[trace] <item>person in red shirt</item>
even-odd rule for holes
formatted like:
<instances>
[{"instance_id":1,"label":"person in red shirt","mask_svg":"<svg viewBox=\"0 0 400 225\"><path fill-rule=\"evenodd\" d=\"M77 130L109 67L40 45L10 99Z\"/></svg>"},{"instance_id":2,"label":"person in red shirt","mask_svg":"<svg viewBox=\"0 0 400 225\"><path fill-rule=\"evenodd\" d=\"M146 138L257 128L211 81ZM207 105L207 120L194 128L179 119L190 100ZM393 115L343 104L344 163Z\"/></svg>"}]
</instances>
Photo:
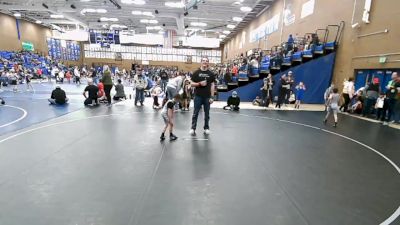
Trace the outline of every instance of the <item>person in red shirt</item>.
<instances>
[{"instance_id":1,"label":"person in red shirt","mask_svg":"<svg viewBox=\"0 0 400 225\"><path fill-rule=\"evenodd\" d=\"M98 98L99 102L105 101L106 98L105 97L104 84L100 81L97 86L98 86L99 91L98 92Z\"/></svg>"},{"instance_id":2,"label":"person in red shirt","mask_svg":"<svg viewBox=\"0 0 400 225\"><path fill-rule=\"evenodd\" d=\"M37 70L37 75L40 81L42 80L42 71L39 67Z\"/></svg>"},{"instance_id":3,"label":"person in red shirt","mask_svg":"<svg viewBox=\"0 0 400 225\"><path fill-rule=\"evenodd\" d=\"M238 72L238 66L235 64L232 69L232 74L233 76L237 76Z\"/></svg>"},{"instance_id":4,"label":"person in red shirt","mask_svg":"<svg viewBox=\"0 0 400 225\"><path fill-rule=\"evenodd\" d=\"M71 81L72 76L70 71L68 69L67 72L65 75L65 76L68 81L69 84Z\"/></svg>"}]
</instances>

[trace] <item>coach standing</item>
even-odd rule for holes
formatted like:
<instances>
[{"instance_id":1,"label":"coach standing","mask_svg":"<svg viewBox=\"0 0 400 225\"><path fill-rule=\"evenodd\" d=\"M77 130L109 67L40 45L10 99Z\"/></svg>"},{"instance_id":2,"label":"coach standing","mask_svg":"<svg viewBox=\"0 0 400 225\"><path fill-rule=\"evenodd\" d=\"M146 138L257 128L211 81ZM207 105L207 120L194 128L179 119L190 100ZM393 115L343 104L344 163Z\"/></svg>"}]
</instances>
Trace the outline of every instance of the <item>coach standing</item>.
<instances>
[{"instance_id":1,"label":"coach standing","mask_svg":"<svg viewBox=\"0 0 400 225\"><path fill-rule=\"evenodd\" d=\"M209 122L209 118L210 104L212 104L215 90L215 75L209 69L209 60L207 57L203 57L201 61L201 67L193 73L191 86L195 87L194 98L194 110L192 118L192 123L190 133L192 135L196 135L195 131L197 126L197 121L200 109L203 105L204 109L204 134L210 134Z\"/></svg>"}]
</instances>

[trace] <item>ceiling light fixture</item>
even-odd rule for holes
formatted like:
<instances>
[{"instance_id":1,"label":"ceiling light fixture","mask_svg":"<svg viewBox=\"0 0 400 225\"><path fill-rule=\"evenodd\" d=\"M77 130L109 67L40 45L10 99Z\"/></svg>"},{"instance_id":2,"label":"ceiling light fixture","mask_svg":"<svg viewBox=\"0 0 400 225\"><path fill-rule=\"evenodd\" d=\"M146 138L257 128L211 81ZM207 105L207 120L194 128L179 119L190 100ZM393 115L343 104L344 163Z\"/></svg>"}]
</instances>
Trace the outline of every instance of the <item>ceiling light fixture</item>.
<instances>
[{"instance_id":1,"label":"ceiling light fixture","mask_svg":"<svg viewBox=\"0 0 400 225\"><path fill-rule=\"evenodd\" d=\"M243 12L248 12L252 11L252 8L250 7L244 6L239 9Z\"/></svg>"},{"instance_id":2,"label":"ceiling light fixture","mask_svg":"<svg viewBox=\"0 0 400 225\"><path fill-rule=\"evenodd\" d=\"M162 35L166 32L162 30L161 30L157 33L159 34L163 34Z\"/></svg>"},{"instance_id":3,"label":"ceiling light fixture","mask_svg":"<svg viewBox=\"0 0 400 225\"><path fill-rule=\"evenodd\" d=\"M100 21L105 22L109 21L113 22L117 22L118 20L118 18L112 18L102 17L101 16Z\"/></svg>"},{"instance_id":4,"label":"ceiling light fixture","mask_svg":"<svg viewBox=\"0 0 400 225\"><path fill-rule=\"evenodd\" d=\"M21 14L19 13L14 13L13 15L16 17L21 17Z\"/></svg>"},{"instance_id":5,"label":"ceiling light fixture","mask_svg":"<svg viewBox=\"0 0 400 225\"><path fill-rule=\"evenodd\" d=\"M219 38L222 39L226 38L226 35L219 35Z\"/></svg>"},{"instance_id":6,"label":"ceiling light fixture","mask_svg":"<svg viewBox=\"0 0 400 225\"><path fill-rule=\"evenodd\" d=\"M159 26L147 26L146 29L149 30L160 30L163 29Z\"/></svg>"},{"instance_id":7,"label":"ceiling light fixture","mask_svg":"<svg viewBox=\"0 0 400 225\"><path fill-rule=\"evenodd\" d=\"M42 24L42 21L38 20L35 22L38 24Z\"/></svg>"},{"instance_id":8,"label":"ceiling light fixture","mask_svg":"<svg viewBox=\"0 0 400 225\"><path fill-rule=\"evenodd\" d=\"M149 23L149 20L147 19L142 19L141 18L140 23Z\"/></svg>"},{"instance_id":9,"label":"ceiling light fixture","mask_svg":"<svg viewBox=\"0 0 400 225\"><path fill-rule=\"evenodd\" d=\"M129 4L142 5L146 4L147 3L143 0L121 0L121 3L125 4Z\"/></svg>"},{"instance_id":10,"label":"ceiling light fixture","mask_svg":"<svg viewBox=\"0 0 400 225\"><path fill-rule=\"evenodd\" d=\"M112 24L110 27L110 29L126 29L127 27L128 26L116 24Z\"/></svg>"},{"instance_id":11,"label":"ceiling light fixture","mask_svg":"<svg viewBox=\"0 0 400 225\"><path fill-rule=\"evenodd\" d=\"M143 0L134 0L133 3L137 5L143 5L147 3Z\"/></svg>"},{"instance_id":12,"label":"ceiling light fixture","mask_svg":"<svg viewBox=\"0 0 400 225\"><path fill-rule=\"evenodd\" d=\"M105 9L96 9L96 12L99 13L107 13L107 10Z\"/></svg>"},{"instance_id":13,"label":"ceiling light fixture","mask_svg":"<svg viewBox=\"0 0 400 225\"><path fill-rule=\"evenodd\" d=\"M227 35L231 33L230 31L224 30L222 33Z\"/></svg>"},{"instance_id":14,"label":"ceiling light fixture","mask_svg":"<svg viewBox=\"0 0 400 225\"><path fill-rule=\"evenodd\" d=\"M203 27L207 26L207 24L202 22L191 22L191 24L190 22L191 26L196 26Z\"/></svg>"},{"instance_id":15,"label":"ceiling light fixture","mask_svg":"<svg viewBox=\"0 0 400 225\"><path fill-rule=\"evenodd\" d=\"M135 15L142 15L142 12L140 11L132 11L132 14Z\"/></svg>"},{"instance_id":16,"label":"ceiling light fixture","mask_svg":"<svg viewBox=\"0 0 400 225\"><path fill-rule=\"evenodd\" d=\"M165 6L175 8L184 8L185 6L186 5L182 2L165 2Z\"/></svg>"},{"instance_id":17,"label":"ceiling light fixture","mask_svg":"<svg viewBox=\"0 0 400 225\"><path fill-rule=\"evenodd\" d=\"M233 17L232 20L236 22L241 22L243 19L239 17Z\"/></svg>"},{"instance_id":18,"label":"ceiling light fixture","mask_svg":"<svg viewBox=\"0 0 400 225\"><path fill-rule=\"evenodd\" d=\"M64 16L63 15L59 15L54 14L50 15L50 17L55 19L64 18Z\"/></svg>"},{"instance_id":19,"label":"ceiling light fixture","mask_svg":"<svg viewBox=\"0 0 400 225\"><path fill-rule=\"evenodd\" d=\"M142 12L142 15L146 16L150 16L154 17L155 16L151 13L153 12Z\"/></svg>"},{"instance_id":20,"label":"ceiling light fixture","mask_svg":"<svg viewBox=\"0 0 400 225\"><path fill-rule=\"evenodd\" d=\"M156 20L149 20L149 23L152 24L158 24L158 21Z\"/></svg>"},{"instance_id":21,"label":"ceiling light fixture","mask_svg":"<svg viewBox=\"0 0 400 225\"><path fill-rule=\"evenodd\" d=\"M232 29L236 28L235 27L235 25L229 24L228 23L227 28Z\"/></svg>"}]
</instances>

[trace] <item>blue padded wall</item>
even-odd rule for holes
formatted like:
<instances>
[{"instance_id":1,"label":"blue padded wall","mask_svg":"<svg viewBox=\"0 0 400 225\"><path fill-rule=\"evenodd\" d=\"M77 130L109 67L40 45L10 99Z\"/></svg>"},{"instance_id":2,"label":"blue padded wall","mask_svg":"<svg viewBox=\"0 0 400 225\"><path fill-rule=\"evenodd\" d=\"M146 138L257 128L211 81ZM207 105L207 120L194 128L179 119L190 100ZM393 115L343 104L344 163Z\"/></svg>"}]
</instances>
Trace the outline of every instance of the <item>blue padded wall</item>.
<instances>
[{"instance_id":1,"label":"blue padded wall","mask_svg":"<svg viewBox=\"0 0 400 225\"><path fill-rule=\"evenodd\" d=\"M303 64L297 66L283 72L279 73L274 76L275 81L274 96L276 96L278 92L279 81L282 74L286 73L290 70L293 71L296 85L301 81L305 84L306 88L305 95L304 93L303 103L316 104L321 104L325 102L323 98L325 90L329 86L332 79L334 62L335 62L335 52ZM239 87L228 92L219 92L218 100L222 101L226 101L233 91L237 91L242 101L246 102L254 100L256 96L261 96L260 88L261 88L263 81L261 79L241 87Z\"/></svg>"}]
</instances>

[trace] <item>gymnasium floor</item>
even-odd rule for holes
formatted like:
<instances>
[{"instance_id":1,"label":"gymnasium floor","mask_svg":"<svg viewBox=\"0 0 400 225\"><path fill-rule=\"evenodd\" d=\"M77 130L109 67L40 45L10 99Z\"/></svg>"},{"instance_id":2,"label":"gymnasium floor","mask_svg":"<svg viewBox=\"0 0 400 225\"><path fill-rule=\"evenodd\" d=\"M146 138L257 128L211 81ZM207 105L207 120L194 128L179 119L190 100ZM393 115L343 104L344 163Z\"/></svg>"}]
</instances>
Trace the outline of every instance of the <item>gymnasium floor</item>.
<instances>
[{"instance_id":1,"label":"gymnasium floor","mask_svg":"<svg viewBox=\"0 0 400 225\"><path fill-rule=\"evenodd\" d=\"M192 112L178 112L176 116L176 135L180 138L175 142L160 143L159 136L163 123L158 113L149 107L135 107L131 100L118 103L111 107L83 108L80 95L84 86L78 87L64 85L71 93L71 103L65 108L48 106L47 99L49 90L39 87L35 94L2 92L9 105L23 108L28 114L22 119L9 125L23 116L23 111L10 107L0 107L0 224L11 225L179 225L204 224L227 225L276 225L297 225L301 224L332 225L354 225L399 224L400 188L400 130L341 114L338 128L322 125L323 112L254 110L244 109L237 113L215 109L211 111L211 135L205 137L202 133L203 117L199 118L197 137L188 136Z\"/></svg>"}]
</instances>

